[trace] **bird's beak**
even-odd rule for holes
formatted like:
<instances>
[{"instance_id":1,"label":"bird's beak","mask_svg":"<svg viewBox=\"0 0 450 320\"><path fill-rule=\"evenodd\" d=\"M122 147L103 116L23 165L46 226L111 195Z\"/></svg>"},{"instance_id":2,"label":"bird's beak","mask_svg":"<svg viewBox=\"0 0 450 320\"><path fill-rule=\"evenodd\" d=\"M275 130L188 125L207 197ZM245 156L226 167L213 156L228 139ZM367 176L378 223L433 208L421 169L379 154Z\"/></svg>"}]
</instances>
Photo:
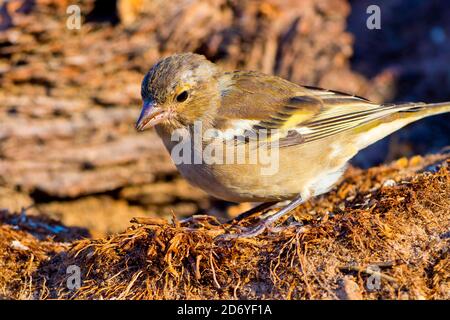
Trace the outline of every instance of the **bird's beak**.
<instances>
[{"instance_id":1,"label":"bird's beak","mask_svg":"<svg viewBox=\"0 0 450 320\"><path fill-rule=\"evenodd\" d=\"M157 124L167 119L169 115L168 111L165 110L158 106L155 102L150 100L151 101L144 101L142 109L139 117L137 121L135 126L138 131L142 131L152 127Z\"/></svg>"}]
</instances>

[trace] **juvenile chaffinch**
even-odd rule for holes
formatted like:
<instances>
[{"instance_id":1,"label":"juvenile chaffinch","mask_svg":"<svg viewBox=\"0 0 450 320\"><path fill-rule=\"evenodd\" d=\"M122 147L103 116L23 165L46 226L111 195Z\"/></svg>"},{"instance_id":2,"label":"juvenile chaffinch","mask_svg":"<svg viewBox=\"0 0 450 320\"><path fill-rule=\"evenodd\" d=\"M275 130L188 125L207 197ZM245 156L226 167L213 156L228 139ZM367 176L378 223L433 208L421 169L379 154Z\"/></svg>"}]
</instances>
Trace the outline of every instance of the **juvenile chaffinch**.
<instances>
[{"instance_id":1,"label":"juvenile chaffinch","mask_svg":"<svg viewBox=\"0 0 450 320\"><path fill-rule=\"evenodd\" d=\"M441 113L450 112L450 103L423 104L419 103L378 105L363 98L329 90L298 85L278 77L256 72L241 71L225 72L201 55L189 53L171 55L157 62L144 77L141 89L143 108L135 126L140 131L154 126L183 176L191 183L215 197L234 202L274 202L290 200L289 204L276 213L243 232L234 234L227 234L227 238L256 236L277 220L311 197L326 193L342 175L348 161L360 150L408 124L422 118ZM253 161L263 148L272 155L269 164L262 161ZM240 153L244 157L237 161L235 155Z\"/></svg>"}]
</instances>

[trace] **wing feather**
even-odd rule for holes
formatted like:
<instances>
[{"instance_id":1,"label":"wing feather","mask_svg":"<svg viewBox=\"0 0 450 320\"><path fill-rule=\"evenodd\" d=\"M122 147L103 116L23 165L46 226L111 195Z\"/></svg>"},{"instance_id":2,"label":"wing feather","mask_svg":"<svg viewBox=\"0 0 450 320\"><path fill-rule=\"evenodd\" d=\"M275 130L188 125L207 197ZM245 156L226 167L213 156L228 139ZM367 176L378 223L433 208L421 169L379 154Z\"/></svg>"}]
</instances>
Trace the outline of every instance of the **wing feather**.
<instances>
[{"instance_id":1,"label":"wing feather","mask_svg":"<svg viewBox=\"0 0 450 320\"><path fill-rule=\"evenodd\" d=\"M233 123L242 123L242 119L248 120L251 125L249 130L256 132L263 130L277 130L277 134L272 136L278 138L280 147L289 146L325 138L379 119L398 111L395 105L381 105L373 103L366 99L340 92L313 87L300 86L280 78L255 72L234 72L227 75L227 80L221 84L223 92L223 107L219 111L219 115L226 119L227 125L233 127Z\"/></svg>"}]
</instances>

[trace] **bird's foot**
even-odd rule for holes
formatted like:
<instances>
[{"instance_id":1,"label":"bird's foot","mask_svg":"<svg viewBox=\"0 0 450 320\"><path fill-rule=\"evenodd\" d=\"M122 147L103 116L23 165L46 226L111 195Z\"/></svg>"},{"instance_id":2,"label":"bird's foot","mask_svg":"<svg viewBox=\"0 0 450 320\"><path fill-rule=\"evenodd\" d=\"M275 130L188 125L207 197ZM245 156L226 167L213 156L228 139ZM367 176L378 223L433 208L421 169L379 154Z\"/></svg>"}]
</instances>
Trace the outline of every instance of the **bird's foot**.
<instances>
[{"instance_id":1,"label":"bird's foot","mask_svg":"<svg viewBox=\"0 0 450 320\"><path fill-rule=\"evenodd\" d=\"M239 233L228 233L220 235L215 239L220 240L227 240L243 238L250 238L255 237L263 233L265 230L270 228L273 223L294 209L303 202L303 201L300 195L295 198L285 207L276 213L262 220L252 227L247 228L243 230Z\"/></svg>"},{"instance_id":2,"label":"bird's foot","mask_svg":"<svg viewBox=\"0 0 450 320\"><path fill-rule=\"evenodd\" d=\"M298 229L305 228L305 225L301 222L293 222L283 226L271 227L269 228L270 232L275 233L279 233L292 228Z\"/></svg>"},{"instance_id":3,"label":"bird's foot","mask_svg":"<svg viewBox=\"0 0 450 320\"><path fill-rule=\"evenodd\" d=\"M247 228L243 228L240 232L234 233L229 233L223 234L217 237L216 240L229 240L243 238L250 238L255 237L263 233L268 227L268 225L266 225L265 221L261 221L255 225Z\"/></svg>"},{"instance_id":4,"label":"bird's foot","mask_svg":"<svg viewBox=\"0 0 450 320\"><path fill-rule=\"evenodd\" d=\"M215 239L220 240L228 240L237 239L250 238L255 237L261 234L266 230L271 233L279 233L292 228L298 229L300 232L306 229L303 223L299 222L294 222L287 225L281 226L272 226L264 221L258 223L254 226L242 229L241 232L235 233L229 233L220 235Z\"/></svg>"},{"instance_id":5,"label":"bird's foot","mask_svg":"<svg viewBox=\"0 0 450 320\"><path fill-rule=\"evenodd\" d=\"M250 217L256 214L257 213L263 212L264 210L269 208L278 202L274 201L272 202L268 202L262 203L249 210L243 213L227 222L229 223L233 223L238 222L245 219Z\"/></svg>"}]
</instances>

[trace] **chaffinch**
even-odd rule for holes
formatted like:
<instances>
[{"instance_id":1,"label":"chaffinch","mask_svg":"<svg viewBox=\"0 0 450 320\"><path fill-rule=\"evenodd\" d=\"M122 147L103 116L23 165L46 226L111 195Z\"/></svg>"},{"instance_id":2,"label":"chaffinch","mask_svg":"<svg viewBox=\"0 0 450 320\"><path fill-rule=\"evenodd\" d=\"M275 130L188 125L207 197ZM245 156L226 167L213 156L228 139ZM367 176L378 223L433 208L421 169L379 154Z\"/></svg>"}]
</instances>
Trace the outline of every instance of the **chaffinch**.
<instances>
[{"instance_id":1,"label":"chaffinch","mask_svg":"<svg viewBox=\"0 0 450 320\"><path fill-rule=\"evenodd\" d=\"M349 160L360 150L408 124L422 118L441 113L450 112L450 102L430 104L418 103L380 105L359 97L339 92L306 86L301 86L275 76L249 71L225 72L200 54L184 53L166 57L155 64L143 78L141 90L143 106L135 127L140 131L154 126L182 175L191 183L215 197L234 202L260 202L272 204L284 200L290 200L290 204L241 233L229 233L226 238L257 236L277 220L308 199L329 191L342 175ZM253 161L259 157L260 161Z\"/></svg>"}]
</instances>

